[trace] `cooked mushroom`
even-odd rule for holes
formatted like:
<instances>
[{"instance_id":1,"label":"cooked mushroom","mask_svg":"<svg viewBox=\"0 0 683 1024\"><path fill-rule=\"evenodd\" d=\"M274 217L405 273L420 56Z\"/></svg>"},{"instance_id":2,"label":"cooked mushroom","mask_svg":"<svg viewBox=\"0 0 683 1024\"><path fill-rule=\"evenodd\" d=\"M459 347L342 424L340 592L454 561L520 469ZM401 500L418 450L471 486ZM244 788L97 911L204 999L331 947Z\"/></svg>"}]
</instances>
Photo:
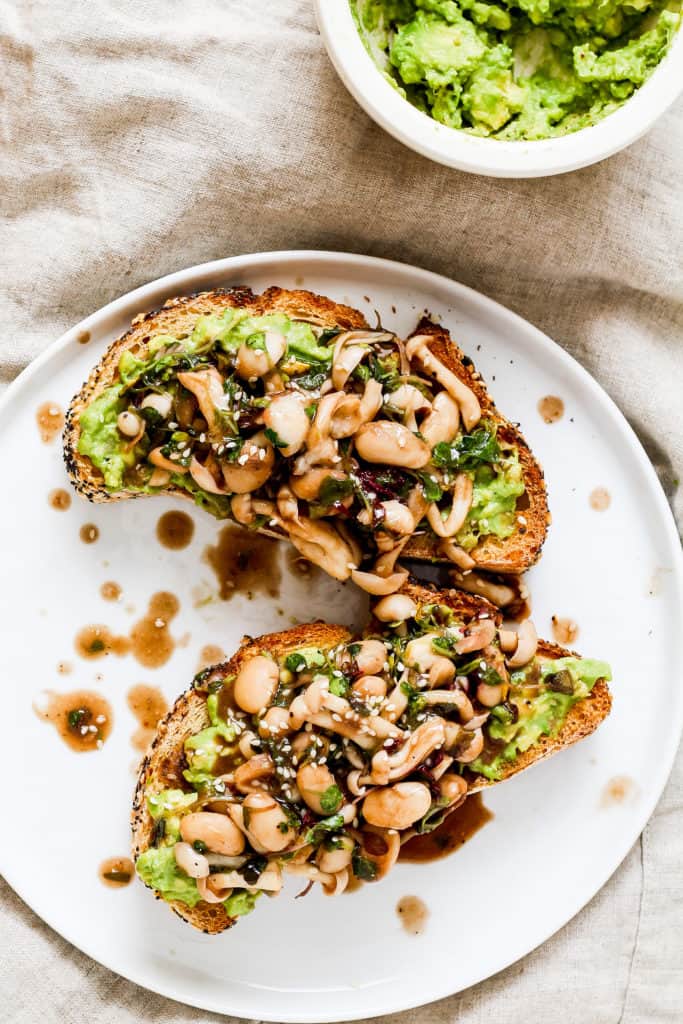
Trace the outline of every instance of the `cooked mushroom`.
<instances>
[{"instance_id":1,"label":"cooked mushroom","mask_svg":"<svg viewBox=\"0 0 683 1024\"><path fill-rule=\"evenodd\" d=\"M226 495L232 492L221 482L219 484L209 469L208 465L204 465L193 455L189 466L190 474L201 489L213 494L222 495Z\"/></svg>"},{"instance_id":2,"label":"cooked mushroom","mask_svg":"<svg viewBox=\"0 0 683 1024\"><path fill-rule=\"evenodd\" d=\"M481 409L479 401L473 391L466 385L431 352L428 344L432 339L426 335L417 335L409 339L405 347L409 360L417 359L427 373L438 381L458 404L465 428L469 432L475 427L481 418Z\"/></svg>"},{"instance_id":3,"label":"cooked mushroom","mask_svg":"<svg viewBox=\"0 0 683 1024\"><path fill-rule=\"evenodd\" d=\"M157 447L150 452L148 456L148 461L157 467L175 474L183 474L188 472L188 468L181 465L177 462L171 460L163 455L162 447Z\"/></svg>"},{"instance_id":4,"label":"cooked mushroom","mask_svg":"<svg viewBox=\"0 0 683 1024\"><path fill-rule=\"evenodd\" d=\"M323 569L334 578L342 581L348 579L357 564L355 552L332 525L319 520L315 521L301 516L297 521L288 521L285 525L290 541L305 558Z\"/></svg>"},{"instance_id":5,"label":"cooked mushroom","mask_svg":"<svg viewBox=\"0 0 683 1024\"><path fill-rule=\"evenodd\" d=\"M453 441L458 432L460 417L459 406L446 391L441 391L435 396L430 412L421 423L420 432L432 450L436 444L444 442L449 443Z\"/></svg>"},{"instance_id":6,"label":"cooked mushroom","mask_svg":"<svg viewBox=\"0 0 683 1024\"><path fill-rule=\"evenodd\" d=\"M371 791L364 799L362 807L363 816L367 822L378 827L402 830L408 828L426 814L431 804L431 795L428 787L421 782L409 781Z\"/></svg>"},{"instance_id":7,"label":"cooked mushroom","mask_svg":"<svg viewBox=\"0 0 683 1024\"><path fill-rule=\"evenodd\" d=\"M411 384L402 384L395 390L389 393L384 403L402 413L403 423L410 431L418 431L416 413L431 410L432 404L420 389Z\"/></svg>"},{"instance_id":8,"label":"cooked mushroom","mask_svg":"<svg viewBox=\"0 0 683 1024\"><path fill-rule=\"evenodd\" d=\"M417 604L413 599L404 594L393 594L376 603L373 609L373 614L379 621L386 622L402 622L409 618L413 618L417 611Z\"/></svg>"},{"instance_id":9,"label":"cooked mushroom","mask_svg":"<svg viewBox=\"0 0 683 1024\"><path fill-rule=\"evenodd\" d=\"M444 519L439 508L436 503L430 504L427 510L427 519L436 536L443 538L451 538L461 529L465 522L472 503L473 487L472 478L466 473L459 473L456 478L453 490L452 505L448 516Z\"/></svg>"},{"instance_id":10,"label":"cooked mushroom","mask_svg":"<svg viewBox=\"0 0 683 1024\"><path fill-rule=\"evenodd\" d=\"M215 366L206 369L195 371L187 371L178 373L178 379L182 386L196 397L201 413L206 421L209 431L212 432L217 425L216 418L216 411L227 407L227 398L223 386L223 380Z\"/></svg>"},{"instance_id":11,"label":"cooked mushroom","mask_svg":"<svg viewBox=\"0 0 683 1024\"><path fill-rule=\"evenodd\" d=\"M290 391L275 395L264 413L264 420L266 427L272 431L282 443L279 450L282 457L288 458L295 454L303 445L310 429L310 421L305 411L302 399L294 392Z\"/></svg>"},{"instance_id":12,"label":"cooked mushroom","mask_svg":"<svg viewBox=\"0 0 683 1024\"><path fill-rule=\"evenodd\" d=\"M275 458L273 446L264 432L258 432L249 440L245 442L235 462L221 462L221 469L226 486L230 492L240 494L254 491L261 487L269 478L273 469Z\"/></svg>"},{"instance_id":13,"label":"cooked mushroom","mask_svg":"<svg viewBox=\"0 0 683 1024\"><path fill-rule=\"evenodd\" d=\"M466 570L472 569L476 564L475 560L461 547L451 538L444 538L439 545L440 552L461 569Z\"/></svg>"},{"instance_id":14,"label":"cooked mushroom","mask_svg":"<svg viewBox=\"0 0 683 1024\"><path fill-rule=\"evenodd\" d=\"M351 575L353 582L366 592L377 596L393 594L401 588L407 580L409 573L406 571L399 571L387 577L382 577L374 573L357 570L352 570Z\"/></svg>"},{"instance_id":15,"label":"cooked mushroom","mask_svg":"<svg viewBox=\"0 0 683 1024\"><path fill-rule=\"evenodd\" d=\"M321 489L326 480L342 481L348 479L344 471L327 468L314 468L299 476L291 475L289 485L296 496L305 501L314 502L319 498Z\"/></svg>"},{"instance_id":16,"label":"cooked mushroom","mask_svg":"<svg viewBox=\"0 0 683 1024\"><path fill-rule=\"evenodd\" d=\"M380 420L362 425L355 437L355 445L360 457L371 463L380 463L414 469L421 469L430 461L431 453L427 444L401 424L386 420Z\"/></svg>"},{"instance_id":17,"label":"cooked mushroom","mask_svg":"<svg viewBox=\"0 0 683 1024\"><path fill-rule=\"evenodd\" d=\"M199 879L207 877L210 872L209 864L205 856L197 851L188 842L176 842L173 848L174 857L179 868L183 871L191 878Z\"/></svg>"},{"instance_id":18,"label":"cooked mushroom","mask_svg":"<svg viewBox=\"0 0 683 1024\"><path fill-rule=\"evenodd\" d=\"M272 330L266 330L262 338L258 335L241 344L237 354L236 365L236 370L240 377L247 380L257 379L263 377L275 367L284 354L287 346L286 338L279 332Z\"/></svg>"},{"instance_id":19,"label":"cooked mushroom","mask_svg":"<svg viewBox=\"0 0 683 1024\"><path fill-rule=\"evenodd\" d=\"M527 664L534 656L536 652L538 644L538 637L534 624L530 619L526 619L521 624L517 632L518 636L518 642L514 654L506 659L509 667L514 668L518 668Z\"/></svg>"},{"instance_id":20,"label":"cooked mushroom","mask_svg":"<svg viewBox=\"0 0 683 1024\"><path fill-rule=\"evenodd\" d=\"M470 653L481 650L485 647L492 643L496 635L497 629L495 621L490 618L482 618L473 621L468 627L465 633L465 636L456 642L455 649L458 654Z\"/></svg>"},{"instance_id":21,"label":"cooked mushroom","mask_svg":"<svg viewBox=\"0 0 683 1024\"><path fill-rule=\"evenodd\" d=\"M269 777L274 772L274 762L268 753L261 753L250 757L247 761L237 767L234 773L234 785L240 793L248 793L255 792L263 788L260 784L262 779Z\"/></svg>"},{"instance_id":22,"label":"cooked mushroom","mask_svg":"<svg viewBox=\"0 0 683 1024\"><path fill-rule=\"evenodd\" d=\"M432 717L421 724L409 737L401 748L394 754L389 754L383 749L377 752L372 759L371 773L369 779L361 779L362 783L383 786L403 778L409 774L435 750L443 746L445 739L444 720L439 717Z\"/></svg>"}]
</instances>

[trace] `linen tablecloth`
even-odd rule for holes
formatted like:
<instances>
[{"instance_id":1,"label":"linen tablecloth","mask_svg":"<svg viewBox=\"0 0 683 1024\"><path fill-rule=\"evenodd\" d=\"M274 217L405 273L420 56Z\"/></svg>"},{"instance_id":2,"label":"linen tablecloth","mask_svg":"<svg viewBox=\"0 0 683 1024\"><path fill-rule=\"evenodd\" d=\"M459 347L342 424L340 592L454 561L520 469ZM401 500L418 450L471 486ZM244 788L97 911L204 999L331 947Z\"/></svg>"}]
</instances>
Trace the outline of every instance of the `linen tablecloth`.
<instances>
[{"instance_id":1,"label":"linen tablecloth","mask_svg":"<svg viewBox=\"0 0 683 1024\"><path fill-rule=\"evenodd\" d=\"M283 248L329 248L393 257L439 271L495 297L543 329L580 360L615 399L639 434L680 517L683 507L677 485L683 466L683 317L681 165L683 154L683 103L677 104L642 141L599 166L545 181L500 181L469 176L429 163L386 135L358 108L337 79L322 46L309 0L6 0L0 3L0 200L2 212L0 311L5 333L0 351L0 382L7 383L69 325L120 294L172 270L235 253ZM472 990L391 1020L468 1024L543 1021L547 1024L650 1024L683 1020L683 760L681 756L655 815L626 861L591 904L538 952ZM39 1019L60 1024L206 1021L218 1019L143 991L89 960L39 921L2 882L3 931L0 953L0 1020L31 1024Z\"/></svg>"}]
</instances>

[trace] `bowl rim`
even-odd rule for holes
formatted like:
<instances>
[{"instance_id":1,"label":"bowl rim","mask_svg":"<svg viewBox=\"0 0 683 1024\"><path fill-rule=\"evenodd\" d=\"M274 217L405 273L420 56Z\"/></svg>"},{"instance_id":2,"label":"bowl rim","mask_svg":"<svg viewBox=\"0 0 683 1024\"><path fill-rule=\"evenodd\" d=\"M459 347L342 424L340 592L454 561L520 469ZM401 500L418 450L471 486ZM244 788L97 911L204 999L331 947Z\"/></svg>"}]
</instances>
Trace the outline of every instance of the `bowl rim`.
<instances>
[{"instance_id":1,"label":"bowl rim","mask_svg":"<svg viewBox=\"0 0 683 1024\"><path fill-rule=\"evenodd\" d=\"M508 141L479 137L442 125L410 104L387 82L367 51L356 28L349 0L314 0L320 33L329 56L342 82L366 113L391 135L408 147L434 161L466 172L495 177L522 178L549 176L568 172L603 160L639 139L683 92L683 24L679 29L667 54L646 82L617 110L596 124L557 138L534 141Z\"/></svg>"}]
</instances>

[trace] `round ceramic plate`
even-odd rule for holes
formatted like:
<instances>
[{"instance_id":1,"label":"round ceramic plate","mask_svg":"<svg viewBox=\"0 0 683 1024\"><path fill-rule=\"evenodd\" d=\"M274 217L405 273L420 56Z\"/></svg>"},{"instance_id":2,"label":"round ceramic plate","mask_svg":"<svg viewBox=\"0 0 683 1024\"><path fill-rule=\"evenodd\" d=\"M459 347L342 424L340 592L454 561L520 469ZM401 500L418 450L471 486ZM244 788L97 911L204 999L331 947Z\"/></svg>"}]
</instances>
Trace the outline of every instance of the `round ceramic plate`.
<instances>
[{"instance_id":1,"label":"round ceramic plate","mask_svg":"<svg viewBox=\"0 0 683 1024\"><path fill-rule=\"evenodd\" d=\"M264 1020L319 1022L366 1017L405 1009L456 992L499 971L540 944L572 917L602 886L635 842L664 786L681 733L681 563L673 521L653 469L624 418L588 374L542 333L491 301L442 277L406 266L350 254L295 252L236 257L184 271L143 287L88 318L50 347L7 391L0 407L6 491L0 509L4 584L0 597L4 641L0 649L5 718L3 804L12 807L13 828L0 852L0 867L11 885L45 921L91 957L142 986L204 1009ZM574 619L579 631L573 646L613 664L614 712L594 736L485 795L494 818L454 855L427 865L399 865L384 882L334 900L316 891L295 903L296 883L227 933L211 938L188 928L137 882L115 892L100 882L97 869L104 858L127 854L135 753L130 741L136 727L126 696L136 683L159 687L169 701L190 684L202 646L212 643L231 653L244 633L256 634L320 616L350 624L363 618L360 594L315 575L309 582L290 572L283 552L279 594L236 592L230 601L221 600L203 550L215 543L222 526L185 503L195 522L194 541L183 550L169 551L156 541L157 519L174 504L164 498L91 507L74 494L70 509L54 510L47 494L67 484L58 441L41 442L35 414L45 402L65 407L106 347L139 314L180 293L232 284L302 286L358 307L400 333L409 332L424 309L441 318L484 374L500 408L521 426L546 471L553 523L541 563L529 576L538 631L549 636L552 615ZM76 654L73 638L87 624L102 624L123 636L145 615L152 594L163 590L176 594L181 607L169 626L176 648L163 668L143 668L132 655L85 660ZM101 750L75 754L32 708L43 689L60 693L80 689L98 690L113 705L113 732ZM421 935L407 934L395 910L400 897L418 895L430 912ZM546 424L536 406L547 394L561 397L565 411L558 423ZM107 580L122 587L120 601L106 602L99 589ZM610 507L597 511L589 500L596 487L609 492ZM78 534L84 523L98 526L99 540L85 545ZM502 870L516 883L501 890L486 883ZM550 899L528 901L531 889L552 894ZM492 916L501 941L489 942Z\"/></svg>"}]
</instances>

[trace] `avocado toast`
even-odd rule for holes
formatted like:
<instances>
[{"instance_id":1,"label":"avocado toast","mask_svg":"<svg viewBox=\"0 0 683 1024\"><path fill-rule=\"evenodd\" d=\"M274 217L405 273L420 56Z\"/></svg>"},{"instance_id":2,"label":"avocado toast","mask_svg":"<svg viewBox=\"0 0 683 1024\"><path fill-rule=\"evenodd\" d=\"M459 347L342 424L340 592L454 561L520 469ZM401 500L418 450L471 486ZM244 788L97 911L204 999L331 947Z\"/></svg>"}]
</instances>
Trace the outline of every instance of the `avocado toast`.
<instances>
[{"instance_id":1,"label":"avocado toast","mask_svg":"<svg viewBox=\"0 0 683 1024\"><path fill-rule=\"evenodd\" d=\"M188 497L218 518L228 518L269 535L288 538L303 555L340 581L350 578L376 597L397 591L408 579L399 557L450 562L466 573L474 569L520 574L538 559L547 529L548 515L543 473L518 430L498 412L476 370L442 327L424 319L407 341L380 327L370 328L361 312L309 292L270 288L260 295L240 287L171 299L159 310L138 318L128 333L112 344L69 408L64 438L65 461L75 488L91 501L100 502L160 493Z\"/></svg>"},{"instance_id":2,"label":"avocado toast","mask_svg":"<svg viewBox=\"0 0 683 1024\"><path fill-rule=\"evenodd\" d=\"M499 782L591 733L610 711L609 666L537 639L528 621L515 632L502 628L500 612L484 599L455 590L437 591L410 583L375 603L372 620L360 639L340 627L317 623L247 641L229 661L201 672L161 724L140 771L133 807L133 852L139 877L183 919L207 933L221 932L253 908L258 897L279 893L285 873L299 875L306 886L319 882L327 894L341 893L353 878L376 882L392 868L406 839L433 829L470 794Z\"/></svg>"}]
</instances>

